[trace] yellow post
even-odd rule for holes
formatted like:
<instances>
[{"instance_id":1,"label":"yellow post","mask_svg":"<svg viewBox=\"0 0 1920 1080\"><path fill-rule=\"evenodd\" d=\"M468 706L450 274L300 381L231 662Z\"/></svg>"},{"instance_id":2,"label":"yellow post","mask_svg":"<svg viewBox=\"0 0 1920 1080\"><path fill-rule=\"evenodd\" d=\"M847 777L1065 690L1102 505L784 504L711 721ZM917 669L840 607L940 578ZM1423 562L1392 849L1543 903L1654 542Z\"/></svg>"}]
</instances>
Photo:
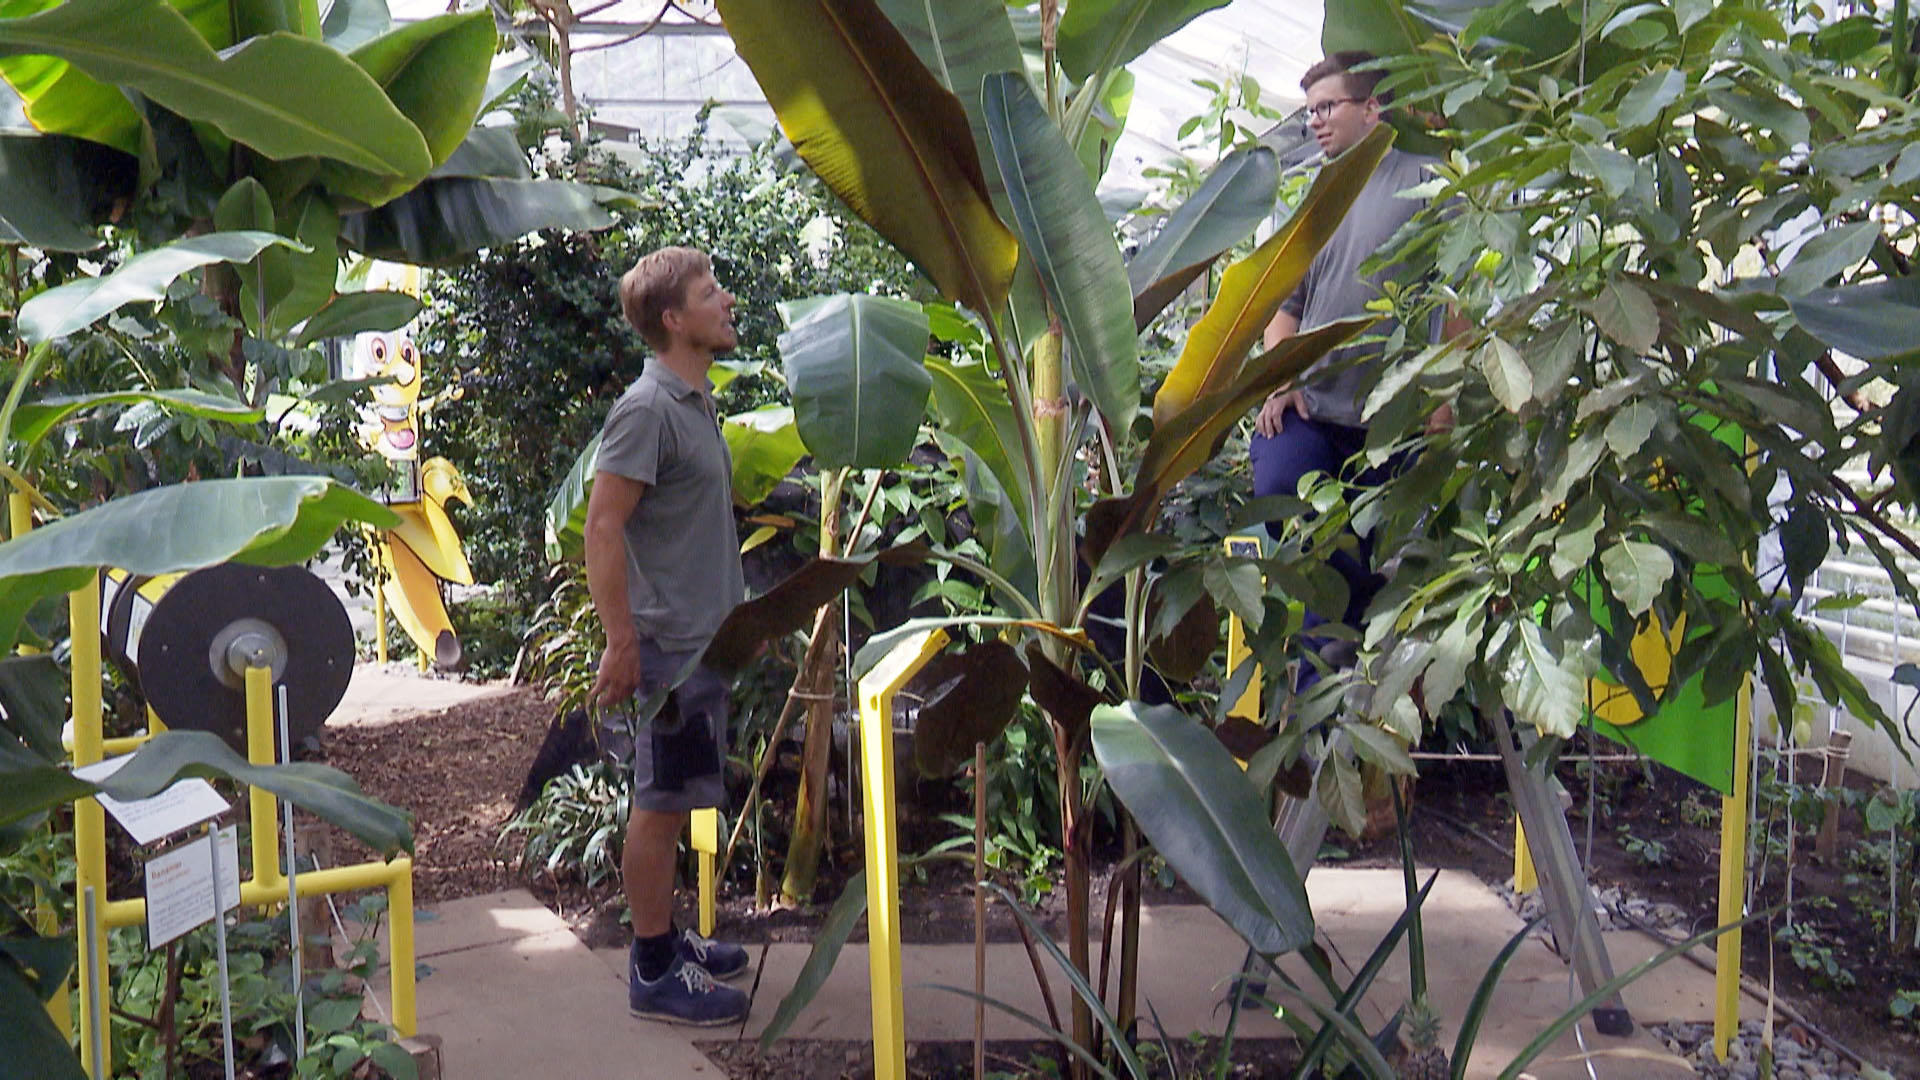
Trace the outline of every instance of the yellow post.
<instances>
[{"instance_id":1,"label":"yellow post","mask_svg":"<svg viewBox=\"0 0 1920 1080\"><path fill-rule=\"evenodd\" d=\"M947 643L944 631L934 628L903 640L860 680L859 697L865 818L870 972L875 1080L907 1080L899 916L898 837L895 813L892 727L894 694Z\"/></svg>"},{"instance_id":2,"label":"yellow post","mask_svg":"<svg viewBox=\"0 0 1920 1080\"><path fill-rule=\"evenodd\" d=\"M386 623L387 619L386 602L382 585L377 581L372 591L374 595L376 631L375 636L377 661L384 666L389 661Z\"/></svg>"},{"instance_id":3,"label":"yellow post","mask_svg":"<svg viewBox=\"0 0 1920 1080\"><path fill-rule=\"evenodd\" d=\"M1732 765L1732 792L1722 799L1719 884L1719 924L1724 926L1744 918L1745 866L1751 723L1751 679L1749 675L1737 698ZM1738 1029L1742 930L1736 929L1721 935L1716 941L1714 1048L1719 1060L1726 1061L1730 1042Z\"/></svg>"},{"instance_id":4,"label":"yellow post","mask_svg":"<svg viewBox=\"0 0 1920 1080\"><path fill-rule=\"evenodd\" d=\"M32 506L30 498L25 492L17 490L9 493L8 499L9 515L9 537L14 539L21 536L32 529Z\"/></svg>"},{"instance_id":5,"label":"yellow post","mask_svg":"<svg viewBox=\"0 0 1920 1080\"><path fill-rule=\"evenodd\" d=\"M259 885L284 891L285 883L279 863L278 833L279 819L277 798L264 788L252 785L249 792L252 863L252 880ZM247 721L247 751L250 764L271 766L277 763L271 668L251 664L245 671L245 690Z\"/></svg>"},{"instance_id":6,"label":"yellow post","mask_svg":"<svg viewBox=\"0 0 1920 1080\"><path fill-rule=\"evenodd\" d=\"M1257 665L1240 697L1228 709L1228 715L1258 722L1261 716L1262 673ZM1230 615L1228 627L1228 642L1226 660L1227 673L1230 679L1234 672L1251 654L1245 643L1245 630L1239 615ZM1257 558L1260 554L1260 543L1257 537L1245 536L1232 536L1224 540L1226 554L1235 557Z\"/></svg>"},{"instance_id":7,"label":"yellow post","mask_svg":"<svg viewBox=\"0 0 1920 1080\"><path fill-rule=\"evenodd\" d=\"M718 839L718 814L715 808L702 808L691 811L690 828L690 845L698 854L699 901L698 932L704 936L711 936L715 921L716 885L716 857L719 852Z\"/></svg>"},{"instance_id":8,"label":"yellow post","mask_svg":"<svg viewBox=\"0 0 1920 1080\"><path fill-rule=\"evenodd\" d=\"M94 764L102 759L100 590L97 574L69 595L71 691L75 766ZM96 984L104 998L109 990L105 948L94 956L82 927L75 932L78 939L78 990L80 998L80 1043L83 1066L95 1080L110 1076L110 1025L98 1035L104 1061L92 1061L93 1031L86 1003ZM95 798L87 797L75 802L76 896L91 886L103 904L107 896L104 812Z\"/></svg>"},{"instance_id":9,"label":"yellow post","mask_svg":"<svg viewBox=\"0 0 1920 1080\"><path fill-rule=\"evenodd\" d=\"M1527 894L1533 892L1538 886L1537 876L1527 843L1523 823L1516 813L1515 822L1514 877L1514 889L1517 894Z\"/></svg>"},{"instance_id":10,"label":"yellow post","mask_svg":"<svg viewBox=\"0 0 1920 1080\"><path fill-rule=\"evenodd\" d=\"M391 876L387 884L389 901L389 942L393 1023L398 1034L404 1038L417 1034L415 994L416 974L413 889L410 858L400 857L390 862Z\"/></svg>"}]
</instances>

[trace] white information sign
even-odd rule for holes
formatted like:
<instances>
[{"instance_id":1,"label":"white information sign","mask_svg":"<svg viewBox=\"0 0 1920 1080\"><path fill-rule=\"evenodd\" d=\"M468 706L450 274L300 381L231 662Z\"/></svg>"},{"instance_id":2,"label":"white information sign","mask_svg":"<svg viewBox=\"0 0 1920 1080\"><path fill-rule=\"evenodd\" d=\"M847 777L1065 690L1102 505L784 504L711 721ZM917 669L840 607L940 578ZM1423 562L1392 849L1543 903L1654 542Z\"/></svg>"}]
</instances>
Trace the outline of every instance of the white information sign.
<instances>
[{"instance_id":1,"label":"white information sign","mask_svg":"<svg viewBox=\"0 0 1920 1080\"><path fill-rule=\"evenodd\" d=\"M212 919L214 891L211 862L205 837L161 853L145 864L146 900L149 949L155 949ZM220 893L223 910L232 910L239 905L240 887L237 832L233 825L219 831L221 864Z\"/></svg>"},{"instance_id":2,"label":"white information sign","mask_svg":"<svg viewBox=\"0 0 1920 1080\"><path fill-rule=\"evenodd\" d=\"M153 797L131 801L119 801L103 794L97 797L99 804L140 844L147 844L215 817L229 809L229 805L205 779L190 778L177 782ZM116 773L133 756L129 754L106 759L91 765L75 768L74 775L96 783Z\"/></svg>"}]
</instances>

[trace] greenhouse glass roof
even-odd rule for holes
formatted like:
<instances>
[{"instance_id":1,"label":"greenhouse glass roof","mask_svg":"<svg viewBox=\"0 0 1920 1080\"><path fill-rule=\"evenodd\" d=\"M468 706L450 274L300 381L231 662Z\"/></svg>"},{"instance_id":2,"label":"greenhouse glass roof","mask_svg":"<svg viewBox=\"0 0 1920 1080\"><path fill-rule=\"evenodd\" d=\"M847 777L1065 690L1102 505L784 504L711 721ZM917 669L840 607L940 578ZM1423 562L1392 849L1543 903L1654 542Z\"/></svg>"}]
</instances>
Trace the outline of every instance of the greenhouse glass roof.
<instances>
[{"instance_id":1,"label":"greenhouse glass roof","mask_svg":"<svg viewBox=\"0 0 1920 1080\"><path fill-rule=\"evenodd\" d=\"M716 105L714 135L743 143L766 135L774 120L747 66L735 53L709 0L575 0L574 90L609 143L679 137L691 129L697 110L710 101ZM1162 164L1182 149L1179 126L1207 106L1211 94L1194 80L1224 81L1251 74L1261 86L1263 104L1288 112L1302 104L1298 78L1319 56L1321 4L1310 0L1236 0L1225 7L1202 15L1128 66L1137 80L1125 134L1114 156L1108 184L1134 187L1143 169ZM389 0L396 21L424 18L450 10L448 0ZM521 33L545 35L543 23L521 20ZM1188 142L1187 155L1207 162L1211 153ZM480 6L472 0L453 0L461 9Z\"/></svg>"}]
</instances>

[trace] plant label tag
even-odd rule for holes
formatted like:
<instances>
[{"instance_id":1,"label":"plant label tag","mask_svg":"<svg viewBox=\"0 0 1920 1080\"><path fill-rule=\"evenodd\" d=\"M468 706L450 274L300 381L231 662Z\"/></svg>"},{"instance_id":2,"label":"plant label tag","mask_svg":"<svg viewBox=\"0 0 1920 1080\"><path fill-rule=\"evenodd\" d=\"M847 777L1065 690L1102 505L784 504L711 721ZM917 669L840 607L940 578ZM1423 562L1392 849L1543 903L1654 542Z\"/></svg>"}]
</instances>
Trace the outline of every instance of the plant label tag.
<instances>
[{"instance_id":1,"label":"plant label tag","mask_svg":"<svg viewBox=\"0 0 1920 1080\"><path fill-rule=\"evenodd\" d=\"M215 817L229 809L229 805L205 779L192 778L179 781L151 798L123 802L103 794L96 796L100 806L123 827L138 844L147 844ZM128 753L74 769L73 775L96 783L114 774L134 756Z\"/></svg>"},{"instance_id":2,"label":"plant label tag","mask_svg":"<svg viewBox=\"0 0 1920 1080\"><path fill-rule=\"evenodd\" d=\"M214 885L206 838L180 845L147 861L144 867L149 949L157 949L213 918ZM220 855L220 895L223 911L238 908L240 889L237 830L230 825L218 832Z\"/></svg>"}]
</instances>

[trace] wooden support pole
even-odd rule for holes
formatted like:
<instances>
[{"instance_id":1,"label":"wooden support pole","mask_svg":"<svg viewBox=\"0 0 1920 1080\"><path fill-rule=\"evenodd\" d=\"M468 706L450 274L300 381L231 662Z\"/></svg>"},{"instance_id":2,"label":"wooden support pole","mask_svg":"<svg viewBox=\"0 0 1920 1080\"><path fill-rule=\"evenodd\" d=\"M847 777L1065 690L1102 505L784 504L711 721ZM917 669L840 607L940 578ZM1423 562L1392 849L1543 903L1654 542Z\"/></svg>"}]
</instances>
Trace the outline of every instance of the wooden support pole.
<instances>
[{"instance_id":1,"label":"wooden support pole","mask_svg":"<svg viewBox=\"0 0 1920 1080\"><path fill-rule=\"evenodd\" d=\"M1823 773L1819 784L1824 791L1833 792L1844 788L1852 734L1842 730L1835 730L1830 735L1825 751ZM1829 798L1825 805L1825 811L1816 839L1816 855L1823 864L1831 865L1837 856L1839 817L1837 800Z\"/></svg>"}]
</instances>

